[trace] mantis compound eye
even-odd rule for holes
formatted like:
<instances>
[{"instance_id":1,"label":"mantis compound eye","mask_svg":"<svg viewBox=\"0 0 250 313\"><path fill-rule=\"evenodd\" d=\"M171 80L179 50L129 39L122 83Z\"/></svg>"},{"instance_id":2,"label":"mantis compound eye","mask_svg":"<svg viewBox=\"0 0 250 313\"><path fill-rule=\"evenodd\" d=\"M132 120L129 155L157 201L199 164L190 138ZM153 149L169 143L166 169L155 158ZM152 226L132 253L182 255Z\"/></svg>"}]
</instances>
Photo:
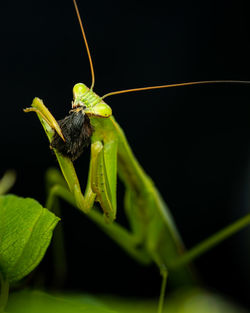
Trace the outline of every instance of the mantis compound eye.
<instances>
[{"instance_id":1,"label":"mantis compound eye","mask_svg":"<svg viewBox=\"0 0 250 313\"><path fill-rule=\"evenodd\" d=\"M89 91L89 89L85 84L81 83L77 83L73 88L73 96L74 100L81 98L81 97Z\"/></svg>"}]
</instances>

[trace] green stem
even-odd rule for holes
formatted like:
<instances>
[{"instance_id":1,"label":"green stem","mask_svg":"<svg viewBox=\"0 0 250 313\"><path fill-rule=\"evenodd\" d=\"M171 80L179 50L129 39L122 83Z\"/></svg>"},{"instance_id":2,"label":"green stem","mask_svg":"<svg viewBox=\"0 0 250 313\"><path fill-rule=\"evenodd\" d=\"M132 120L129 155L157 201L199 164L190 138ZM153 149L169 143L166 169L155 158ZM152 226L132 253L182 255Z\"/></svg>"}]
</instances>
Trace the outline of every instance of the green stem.
<instances>
[{"instance_id":1,"label":"green stem","mask_svg":"<svg viewBox=\"0 0 250 313\"><path fill-rule=\"evenodd\" d=\"M198 244L181 257L176 261L172 263L170 267L173 269L176 268L180 267L188 263L189 263L207 251L234 234L245 227L250 224L250 214L249 214L244 217L237 220L237 221L221 230L216 233L205 240Z\"/></svg>"},{"instance_id":2,"label":"green stem","mask_svg":"<svg viewBox=\"0 0 250 313\"><path fill-rule=\"evenodd\" d=\"M0 271L0 288L1 286L0 293L0 313L3 313L4 311L4 309L7 304L9 292L9 283L7 279L4 279L4 278Z\"/></svg>"},{"instance_id":3,"label":"green stem","mask_svg":"<svg viewBox=\"0 0 250 313\"><path fill-rule=\"evenodd\" d=\"M162 280L160 296L159 300L158 309L158 313L162 313L163 312L164 302L166 288L167 282L167 278L168 274L166 269L164 269L161 274L162 274Z\"/></svg>"}]
</instances>

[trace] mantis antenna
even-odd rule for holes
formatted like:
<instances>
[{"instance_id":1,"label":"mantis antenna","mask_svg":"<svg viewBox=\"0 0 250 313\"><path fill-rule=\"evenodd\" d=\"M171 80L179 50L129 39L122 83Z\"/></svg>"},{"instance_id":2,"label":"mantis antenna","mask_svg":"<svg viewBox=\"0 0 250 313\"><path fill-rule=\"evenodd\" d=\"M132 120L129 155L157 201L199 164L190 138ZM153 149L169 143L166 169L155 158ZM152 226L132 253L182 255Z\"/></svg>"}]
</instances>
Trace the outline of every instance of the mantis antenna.
<instances>
[{"instance_id":1,"label":"mantis antenna","mask_svg":"<svg viewBox=\"0 0 250 313\"><path fill-rule=\"evenodd\" d=\"M132 92L149 90L166 88L177 87L189 86L196 85L217 84L227 84L225 83L234 84L245 84L250 85L250 81L238 80L205 80L201 81L189 82L182 83L163 85L157 86L153 86L138 88L128 89L110 92L100 98L103 99L112 96ZM91 73L92 81L91 85L90 90L93 90L95 83L95 76L93 64L91 56L87 39L84 30L81 17L78 8L76 1L77 0L73 0L79 24L81 29L84 42L87 52L89 60L90 69Z\"/></svg>"},{"instance_id":2,"label":"mantis antenna","mask_svg":"<svg viewBox=\"0 0 250 313\"><path fill-rule=\"evenodd\" d=\"M212 80L210 81L199 81L189 82L170 84L166 85L152 86L139 88L129 89L117 91L112 92L108 93L101 97L103 99L110 96L115 95L133 92L149 90L158 89L175 87L188 86L194 85L209 84L214 84L221 83L226 84L224 83L237 84L249 84L250 86L250 81L232 80Z\"/></svg>"},{"instance_id":3,"label":"mantis antenna","mask_svg":"<svg viewBox=\"0 0 250 313\"><path fill-rule=\"evenodd\" d=\"M234 80L213 80L209 81L198 81L190 82L178 83L163 85L145 87L129 89L122 90L118 91L110 92L101 97L101 99L103 99L110 96L115 95L133 92L143 91L150 90L167 88L176 87L207 84L223 84L227 83L234 84L246 84L250 85L250 81ZM93 64L88 44L81 18L76 1L77 0L73 0L74 5L81 30L84 41L88 56L90 66L92 81L90 89L92 91L95 83L95 77Z\"/></svg>"},{"instance_id":4,"label":"mantis antenna","mask_svg":"<svg viewBox=\"0 0 250 313\"><path fill-rule=\"evenodd\" d=\"M78 8L76 1L77 0L73 0L73 1L75 8L78 20L81 30L84 41L88 56L90 66L92 81L90 89L92 90L94 86L95 82L95 76L94 71L93 64L89 48L88 44L84 30L82 22Z\"/></svg>"}]
</instances>

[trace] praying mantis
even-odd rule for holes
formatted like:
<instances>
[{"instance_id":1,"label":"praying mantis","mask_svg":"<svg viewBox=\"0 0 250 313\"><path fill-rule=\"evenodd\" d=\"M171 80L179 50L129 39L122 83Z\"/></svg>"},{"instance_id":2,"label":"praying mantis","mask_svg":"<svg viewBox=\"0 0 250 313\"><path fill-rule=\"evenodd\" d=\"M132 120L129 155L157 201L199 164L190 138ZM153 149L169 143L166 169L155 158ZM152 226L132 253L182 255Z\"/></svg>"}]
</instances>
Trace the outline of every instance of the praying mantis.
<instances>
[{"instance_id":1,"label":"praying mantis","mask_svg":"<svg viewBox=\"0 0 250 313\"><path fill-rule=\"evenodd\" d=\"M247 215L198 244L190 250L186 251L170 211L151 179L145 172L135 157L130 147L123 131L112 114L112 108L103 100L110 96L124 93L172 87L216 83L250 83L239 81L201 81L159 86L147 87L111 92L101 97L94 93L95 76L91 56L79 12L75 0L73 0L82 32L89 60L92 77L92 83L90 88L80 82L73 87L73 97L72 108L68 117L61 121L57 121L38 97L34 99L31 107L24 110L26 112L36 112L47 135L61 169L62 175L57 171L51 171L49 177L50 190L47 203L47 208L52 210L56 199L60 197L84 213L98 225L109 236L137 261L143 264L155 263L158 267L163 278L158 308L159 313L163 310L165 290L168 276L178 284L192 284L195 279L192 270L188 264L196 258L233 234L250 224L250 215ZM81 153L83 147L91 141L91 154L87 184L83 195L73 162ZM125 186L124 208L130 225L130 229L125 228L115 221L117 207L116 198L117 174ZM100 204L103 213L95 206L96 201Z\"/></svg>"}]
</instances>

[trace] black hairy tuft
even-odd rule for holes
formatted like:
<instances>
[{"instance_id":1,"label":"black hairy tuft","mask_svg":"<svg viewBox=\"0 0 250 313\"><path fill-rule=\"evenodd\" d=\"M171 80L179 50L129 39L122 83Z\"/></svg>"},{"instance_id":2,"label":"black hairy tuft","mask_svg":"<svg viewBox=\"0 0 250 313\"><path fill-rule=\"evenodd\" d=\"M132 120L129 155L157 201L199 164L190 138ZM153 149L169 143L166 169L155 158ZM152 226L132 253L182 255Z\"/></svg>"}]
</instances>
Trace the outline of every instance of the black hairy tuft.
<instances>
[{"instance_id":1,"label":"black hairy tuft","mask_svg":"<svg viewBox=\"0 0 250 313\"><path fill-rule=\"evenodd\" d=\"M71 110L68 116L61 120L57 121L61 129L63 135L65 139L65 143L59 135L55 132L51 143L51 147L56 149L60 153L65 156L69 157L72 161L76 160L82 153L85 147L87 147L90 143L91 137L93 132L93 128L90 123L88 116L84 114L83 110L75 109L76 110Z\"/></svg>"}]
</instances>

